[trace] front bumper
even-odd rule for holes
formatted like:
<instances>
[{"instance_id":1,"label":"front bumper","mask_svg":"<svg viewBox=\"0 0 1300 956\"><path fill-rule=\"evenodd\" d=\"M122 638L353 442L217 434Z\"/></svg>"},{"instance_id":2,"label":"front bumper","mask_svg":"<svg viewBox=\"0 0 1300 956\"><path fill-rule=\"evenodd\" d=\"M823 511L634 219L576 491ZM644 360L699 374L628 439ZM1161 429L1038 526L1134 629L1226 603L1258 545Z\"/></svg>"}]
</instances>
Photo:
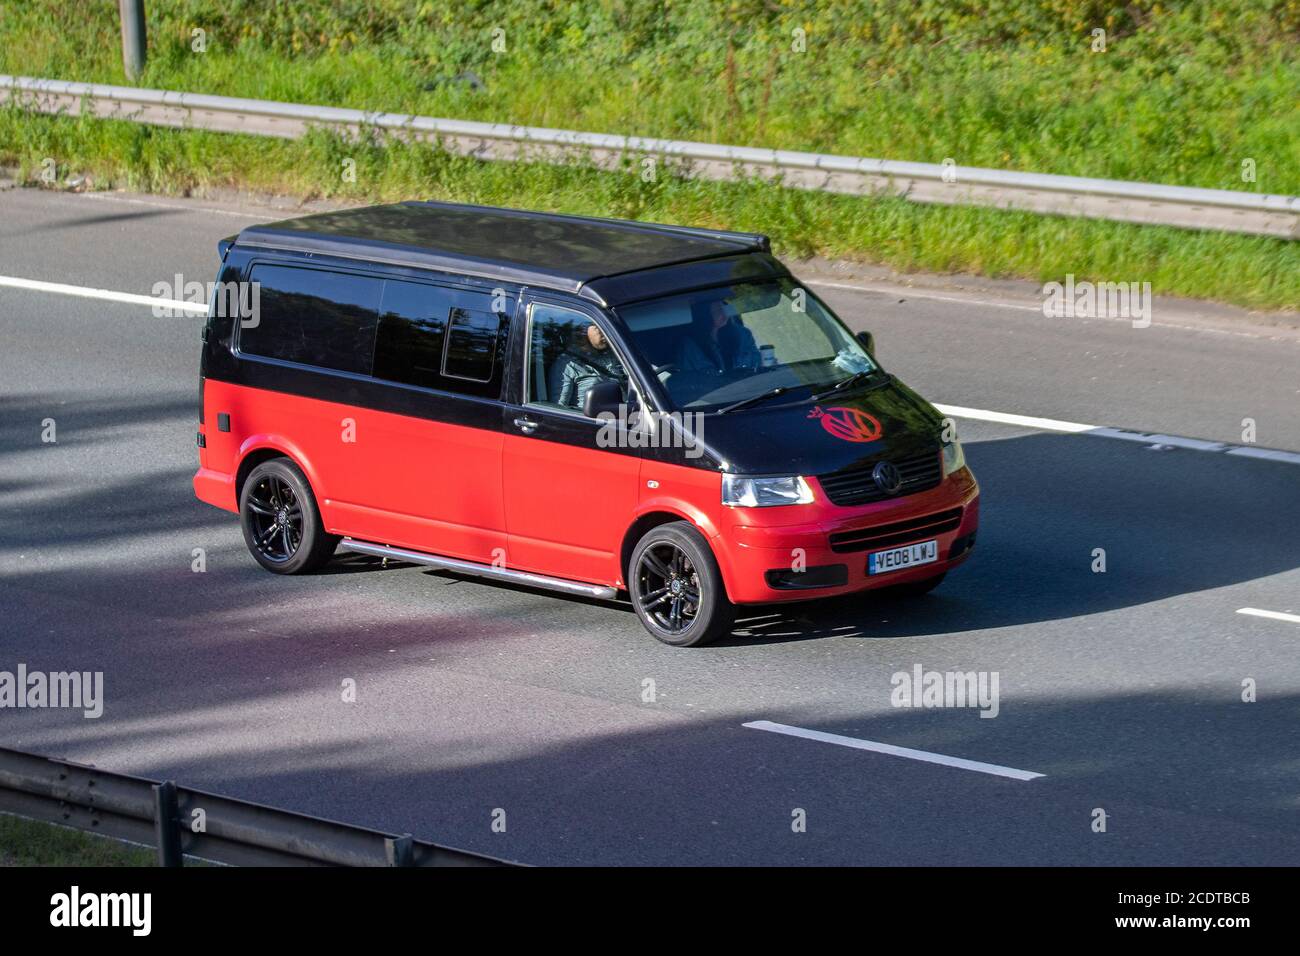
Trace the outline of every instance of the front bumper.
<instances>
[{"instance_id":1,"label":"front bumper","mask_svg":"<svg viewBox=\"0 0 1300 956\"><path fill-rule=\"evenodd\" d=\"M732 512L751 523L734 523L712 541L731 601L740 604L776 603L839 595L927 579L958 566L969 557L979 522L979 488L970 470L964 467L927 492L856 507L833 506L819 490L815 504L771 509L804 518L798 524L756 523L769 518L760 511ZM915 568L874 575L867 574L867 554L930 539L937 540L938 560Z\"/></svg>"}]
</instances>

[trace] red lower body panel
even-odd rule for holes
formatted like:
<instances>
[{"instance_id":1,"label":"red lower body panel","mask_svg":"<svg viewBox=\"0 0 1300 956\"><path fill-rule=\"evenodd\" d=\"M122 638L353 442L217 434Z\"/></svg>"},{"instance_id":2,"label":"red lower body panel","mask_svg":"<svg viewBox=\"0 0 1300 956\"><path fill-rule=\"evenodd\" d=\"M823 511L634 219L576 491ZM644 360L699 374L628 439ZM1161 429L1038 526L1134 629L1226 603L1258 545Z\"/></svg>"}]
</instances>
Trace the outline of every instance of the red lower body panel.
<instances>
[{"instance_id":1,"label":"red lower body panel","mask_svg":"<svg viewBox=\"0 0 1300 956\"><path fill-rule=\"evenodd\" d=\"M288 456L308 477L327 531L368 541L490 564L504 554L506 539L501 483L502 436L498 430L472 428L210 380L205 384L205 447L193 485L199 499L229 510L237 510L235 482L240 465L250 454L272 452ZM229 431L218 430L219 416L228 416Z\"/></svg>"},{"instance_id":2,"label":"red lower body panel","mask_svg":"<svg viewBox=\"0 0 1300 956\"><path fill-rule=\"evenodd\" d=\"M731 600L740 605L798 601L926 579L964 562L979 521L979 489L969 470L962 468L929 491L857 507L834 506L814 480L814 503L766 508L723 507L720 473L534 438L504 437L499 430L461 426L207 380L205 388L205 442L193 483L198 499L237 512L236 476L247 455L272 452L288 456L307 474L328 532L372 542L590 583L622 585L624 540L637 518L666 513L692 523L710 541ZM937 561L876 576L866 573L869 553L924 540L937 541ZM843 582L815 588L775 586L768 574L831 568ZM915 527L857 547L831 538L899 523ZM225 432L218 427L219 415L230 424ZM942 528L930 519L948 516Z\"/></svg>"},{"instance_id":3,"label":"red lower body panel","mask_svg":"<svg viewBox=\"0 0 1300 956\"><path fill-rule=\"evenodd\" d=\"M970 551L954 554L954 545L974 534L979 524L979 488L968 468L959 470L929 491L867 505L844 508L830 503L818 485L813 504L762 508L733 508L721 506L720 477L716 474L703 483L697 470L646 464L645 473L661 483L652 501L665 508L665 499L685 499L682 506L672 509L694 522L709 539L723 576L729 597L734 603L756 604L798 601L877 588L930 578L964 562ZM874 575L867 574L867 555L875 551L926 540L937 540L938 561L910 569ZM908 521L922 522L916 535L855 551L833 551L830 536ZM845 566L845 584L819 588L782 589L769 585L768 571L785 572L795 567L813 569L837 565ZM935 534L926 529L925 518L959 509L956 526ZM642 511L650 509L643 498Z\"/></svg>"}]
</instances>

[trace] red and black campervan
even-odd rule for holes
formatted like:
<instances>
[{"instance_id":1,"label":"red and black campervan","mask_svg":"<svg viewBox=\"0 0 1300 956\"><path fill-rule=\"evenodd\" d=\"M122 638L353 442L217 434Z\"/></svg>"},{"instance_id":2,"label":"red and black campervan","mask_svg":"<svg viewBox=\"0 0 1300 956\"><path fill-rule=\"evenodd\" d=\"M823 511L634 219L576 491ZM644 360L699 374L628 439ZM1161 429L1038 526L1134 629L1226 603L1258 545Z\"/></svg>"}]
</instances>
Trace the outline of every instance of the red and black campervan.
<instances>
[{"instance_id":1,"label":"red and black campervan","mask_svg":"<svg viewBox=\"0 0 1300 956\"><path fill-rule=\"evenodd\" d=\"M728 632L737 607L888 588L924 593L971 553L978 523L978 487L941 415L875 361L869 333L855 335L775 258L761 235L430 202L406 202L252 226L220 244L221 270L203 337L197 496L239 515L250 552L265 568L280 573L311 572L342 549L580 595L614 599L625 592L648 631L670 645L698 645Z\"/></svg>"}]
</instances>

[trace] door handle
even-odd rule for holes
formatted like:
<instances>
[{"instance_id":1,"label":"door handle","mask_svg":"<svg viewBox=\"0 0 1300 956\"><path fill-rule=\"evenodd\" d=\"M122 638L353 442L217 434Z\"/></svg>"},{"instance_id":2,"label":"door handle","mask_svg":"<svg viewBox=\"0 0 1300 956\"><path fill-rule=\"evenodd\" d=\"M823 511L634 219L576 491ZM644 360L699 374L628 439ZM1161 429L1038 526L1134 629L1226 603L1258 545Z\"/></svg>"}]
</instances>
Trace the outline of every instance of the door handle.
<instances>
[{"instance_id":1,"label":"door handle","mask_svg":"<svg viewBox=\"0 0 1300 956\"><path fill-rule=\"evenodd\" d=\"M522 418L515 418L513 424L526 434L532 434L537 428L539 423L520 417Z\"/></svg>"}]
</instances>

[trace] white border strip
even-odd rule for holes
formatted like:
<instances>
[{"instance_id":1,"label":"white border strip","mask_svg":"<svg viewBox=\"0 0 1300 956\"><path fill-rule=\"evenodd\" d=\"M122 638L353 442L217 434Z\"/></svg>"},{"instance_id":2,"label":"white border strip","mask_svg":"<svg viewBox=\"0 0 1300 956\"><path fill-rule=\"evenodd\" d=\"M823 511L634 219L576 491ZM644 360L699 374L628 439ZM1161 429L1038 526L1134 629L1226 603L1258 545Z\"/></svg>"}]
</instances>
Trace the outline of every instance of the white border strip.
<instances>
[{"instance_id":1,"label":"white border strip","mask_svg":"<svg viewBox=\"0 0 1300 956\"><path fill-rule=\"evenodd\" d=\"M946 295L932 292L921 286L902 284L901 278L898 284L872 284L866 281L840 282L805 277L801 281L806 285L849 291L865 292L901 300L919 299L955 303L964 305L1030 312L1042 316L1042 306L984 298L975 293L962 293L958 295ZM1174 329L1214 335L1254 339L1296 341L1295 336L1271 334L1260 326L1255 326L1257 331L1221 328L1206 324L1190 324L1153 319L1152 325L1164 329ZM1079 319L1085 323L1098 321L1130 323L1131 319L1115 316L1096 316Z\"/></svg>"},{"instance_id":2,"label":"white border strip","mask_svg":"<svg viewBox=\"0 0 1300 956\"><path fill-rule=\"evenodd\" d=\"M1148 433L1116 428L1099 427L1089 432L1099 437L1105 437L1138 442L1146 444L1155 444L1183 448L1191 450L1213 452L1224 452L1233 447L1226 443L1168 435L1161 433Z\"/></svg>"},{"instance_id":3,"label":"white border strip","mask_svg":"<svg viewBox=\"0 0 1300 956\"><path fill-rule=\"evenodd\" d=\"M1031 305L984 299L971 296L954 296L938 294L908 286L904 287L876 286L871 285L837 282L812 278L805 278L801 280L804 284L850 291L869 292L897 297L922 299L949 302L965 305L975 305L1025 311L1042 314L1043 310L1042 305Z\"/></svg>"},{"instance_id":4,"label":"white border strip","mask_svg":"<svg viewBox=\"0 0 1300 956\"><path fill-rule=\"evenodd\" d=\"M142 305L204 315L208 313L208 305L184 301L102 289L4 276L0 276L0 286L74 296L129 304Z\"/></svg>"},{"instance_id":5,"label":"white border strip","mask_svg":"<svg viewBox=\"0 0 1300 956\"><path fill-rule=\"evenodd\" d=\"M1238 609L1235 613L1246 615L1300 624L1300 615L1272 611L1261 609L1247 607Z\"/></svg>"},{"instance_id":6,"label":"white border strip","mask_svg":"<svg viewBox=\"0 0 1300 956\"><path fill-rule=\"evenodd\" d=\"M85 192L76 194L78 198L97 201L113 202L172 210L180 212L220 215L246 220L278 221L293 213L278 215L270 215L236 209L224 209L198 202L190 205L179 203L150 200L112 194L105 192Z\"/></svg>"},{"instance_id":7,"label":"white border strip","mask_svg":"<svg viewBox=\"0 0 1300 956\"><path fill-rule=\"evenodd\" d=\"M753 721L741 725L746 728L771 732L878 753L900 757L1024 781L1042 777L1044 774L887 744L796 727L768 721Z\"/></svg>"}]
</instances>

